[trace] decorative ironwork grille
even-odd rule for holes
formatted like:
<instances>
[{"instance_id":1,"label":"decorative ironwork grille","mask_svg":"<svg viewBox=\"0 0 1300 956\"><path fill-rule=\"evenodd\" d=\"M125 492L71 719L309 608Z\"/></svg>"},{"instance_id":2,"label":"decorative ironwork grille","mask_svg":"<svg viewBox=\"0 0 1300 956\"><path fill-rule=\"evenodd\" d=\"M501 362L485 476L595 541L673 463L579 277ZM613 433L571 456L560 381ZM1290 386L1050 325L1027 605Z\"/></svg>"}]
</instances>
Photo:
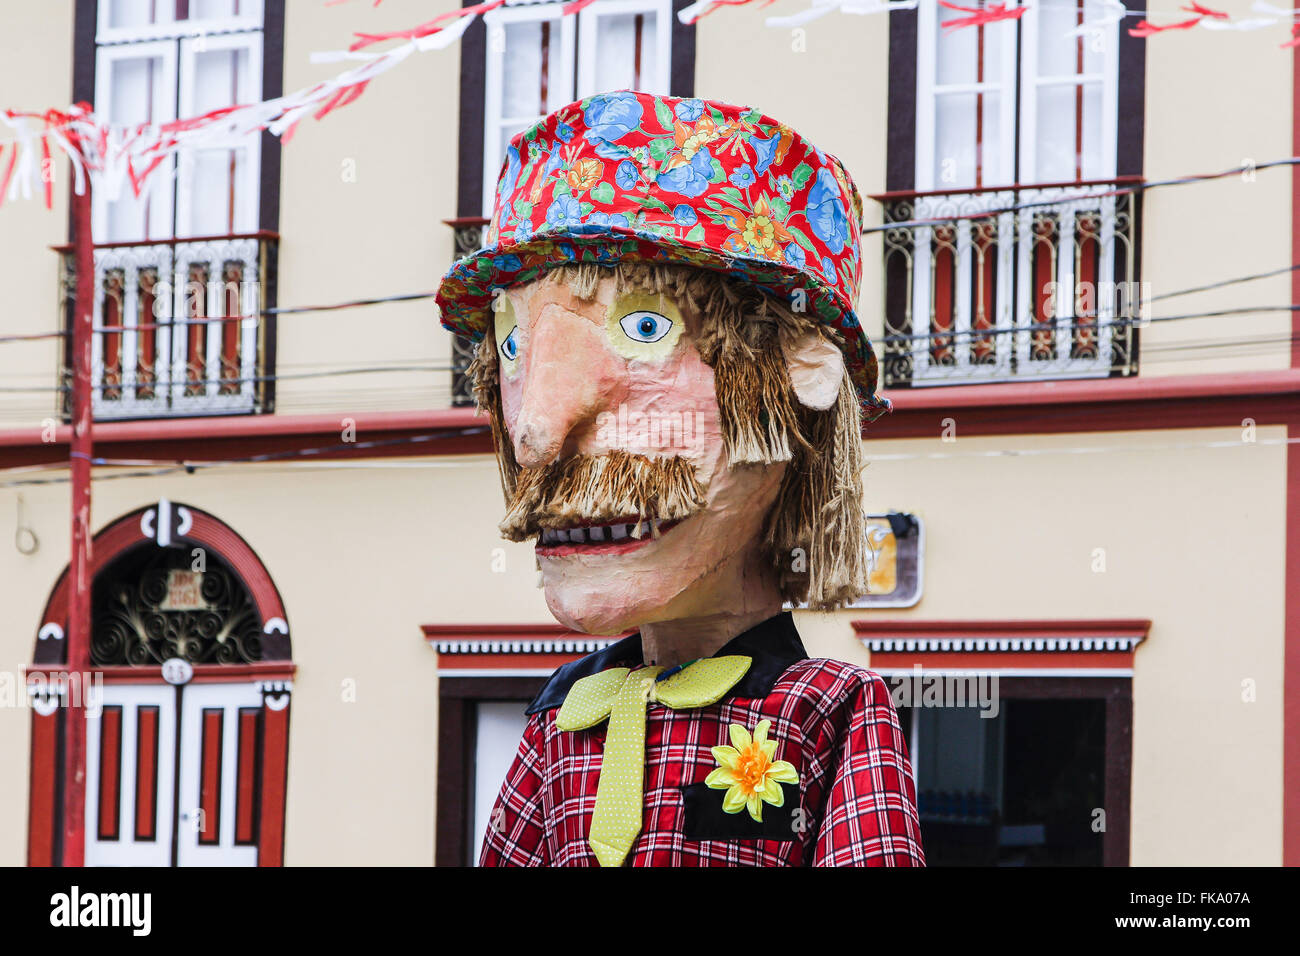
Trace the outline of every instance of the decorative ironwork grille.
<instances>
[{"instance_id":1,"label":"decorative ironwork grille","mask_svg":"<svg viewBox=\"0 0 1300 956\"><path fill-rule=\"evenodd\" d=\"M126 553L97 575L93 590L93 615L91 657L93 665L153 666L175 657L197 664L228 664L257 662L263 658L262 633L257 609L242 582L226 564L210 552L204 552L205 568L196 571L191 550L177 547L159 548L149 545Z\"/></svg>"},{"instance_id":2,"label":"decorative ironwork grille","mask_svg":"<svg viewBox=\"0 0 1300 956\"><path fill-rule=\"evenodd\" d=\"M275 319L264 312L274 304L277 242L271 233L246 236L214 237L141 244L109 244L95 248L94 334L92 340L92 406L96 420L263 412L271 410L271 331ZM66 246L62 251L64 308L70 324L75 292L75 257ZM70 386L70 374L65 369L64 386Z\"/></svg>"},{"instance_id":3,"label":"decorative ironwork grille","mask_svg":"<svg viewBox=\"0 0 1300 956\"><path fill-rule=\"evenodd\" d=\"M1136 194L1104 195L1107 183L1076 186L999 190L959 194L915 194L885 201L885 225L899 224L884 230L883 370L886 387L1135 375L1137 371L1137 330L1142 320L1142 298L1136 278Z\"/></svg>"},{"instance_id":4,"label":"decorative ironwork grille","mask_svg":"<svg viewBox=\"0 0 1300 956\"><path fill-rule=\"evenodd\" d=\"M458 335L453 337L452 352L452 376L451 393L453 406L472 406L474 402L471 383L466 373L473 358L475 346L470 340ZM454 230L455 259L459 259L482 248L484 230L488 220L479 218L467 218L449 221Z\"/></svg>"}]
</instances>

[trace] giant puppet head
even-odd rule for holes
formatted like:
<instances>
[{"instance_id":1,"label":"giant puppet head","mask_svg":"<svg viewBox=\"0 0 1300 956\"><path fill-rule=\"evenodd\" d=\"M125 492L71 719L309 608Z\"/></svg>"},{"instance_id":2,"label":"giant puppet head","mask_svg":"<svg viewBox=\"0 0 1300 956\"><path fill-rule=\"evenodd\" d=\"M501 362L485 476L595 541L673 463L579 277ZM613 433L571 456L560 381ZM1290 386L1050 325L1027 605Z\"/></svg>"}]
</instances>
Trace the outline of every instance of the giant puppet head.
<instances>
[{"instance_id":1,"label":"giant puppet head","mask_svg":"<svg viewBox=\"0 0 1300 956\"><path fill-rule=\"evenodd\" d=\"M444 326L480 342L472 370L478 403L491 416L508 509L500 530L512 541L534 540L548 606L560 622L587 633L610 634L655 623L774 611L783 598L829 609L865 593L866 554L860 498L860 426L889 407L875 396L876 359L853 311L861 274L859 195L838 161L754 109L624 91L599 95L565 107L514 138L507 152L485 248L455 263L437 293Z\"/></svg>"}]
</instances>

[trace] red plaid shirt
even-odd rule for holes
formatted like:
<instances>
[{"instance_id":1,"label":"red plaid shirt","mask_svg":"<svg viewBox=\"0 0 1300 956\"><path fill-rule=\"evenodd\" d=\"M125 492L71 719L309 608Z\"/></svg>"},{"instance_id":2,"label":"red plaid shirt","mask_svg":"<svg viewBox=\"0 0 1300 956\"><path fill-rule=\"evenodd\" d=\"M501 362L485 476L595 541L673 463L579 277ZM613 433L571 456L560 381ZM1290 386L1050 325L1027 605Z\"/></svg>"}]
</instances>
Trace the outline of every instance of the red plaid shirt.
<instances>
[{"instance_id":1,"label":"red plaid shirt","mask_svg":"<svg viewBox=\"0 0 1300 956\"><path fill-rule=\"evenodd\" d=\"M653 701L647 708L643 825L625 864L635 866L774 866L924 865L913 781L904 740L887 686L877 674L840 661L806 658L789 614L782 614L749 631L719 651L718 655L745 653L755 658L749 674L721 702L703 709L673 710ZM601 767L606 724L576 733L556 729L555 710L577 678L640 657L639 636L634 636L558 670L529 711L530 719L491 816L480 861L483 866L597 866L587 841ZM705 788L702 781L717 765L710 748L730 743L728 725L736 722L752 732L761 720L771 720L768 737L779 744L774 759L790 761L800 773L799 786L785 785L785 807L763 806L764 825L753 822L745 811L730 816L720 811L724 791Z\"/></svg>"}]
</instances>

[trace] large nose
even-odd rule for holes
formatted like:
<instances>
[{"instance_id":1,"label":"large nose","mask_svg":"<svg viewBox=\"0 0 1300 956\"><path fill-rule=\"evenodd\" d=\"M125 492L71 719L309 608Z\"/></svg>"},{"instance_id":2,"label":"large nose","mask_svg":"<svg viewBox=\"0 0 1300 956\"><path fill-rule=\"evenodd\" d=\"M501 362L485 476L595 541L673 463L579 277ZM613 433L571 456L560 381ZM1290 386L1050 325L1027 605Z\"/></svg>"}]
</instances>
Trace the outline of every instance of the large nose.
<instances>
[{"instance_id":1,"label":"large nose","mask_svg":"<svg viewBox=\"0 0 1300 956\"><path fill-rule=\"evenodd\" d=\"M522 467L540 467L554 461L568 445L580 445L583 433L592 429L600 412L608 406L618 381L613 355L604 342L604 331L585 317L555 304L550 304L540 313L529 337L525 379L520 410L516 419L513 441L516 459Z\"/></svg>"}]
</instances>

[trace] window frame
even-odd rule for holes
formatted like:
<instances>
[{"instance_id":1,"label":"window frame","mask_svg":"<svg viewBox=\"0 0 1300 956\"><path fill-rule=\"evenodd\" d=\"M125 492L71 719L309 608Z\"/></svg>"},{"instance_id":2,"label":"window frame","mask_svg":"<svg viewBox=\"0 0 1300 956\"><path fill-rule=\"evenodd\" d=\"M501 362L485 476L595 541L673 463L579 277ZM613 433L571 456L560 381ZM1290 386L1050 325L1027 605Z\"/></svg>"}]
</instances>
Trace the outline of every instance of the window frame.
<instances>
[{"instance_id":1,"label":"window frame","mask_svg":"<svg viewBox=\"0 0 1300 956\"><path fill-rule=\"evenodd\" d=\"M95 46L95 86L94 101L97 112L112 116L112 82L114 65L125 61L158 58L162 60L162 115L154 118L155 123L172 121L177 118L178 64L178 46L174 39L164 39L112 46ZM158 213L165 222L165 235L154 237L152 228L154 216L153 211L145 224L145 236L138 241L144 243L172 237L174 231L176 189L157 189L159 183L171 183L176 158L169 154L143 191L140 198L147 196L164 204L165 212ZM93 231L98 236L104 236L108 225L109 201L104 190L93 193L92 212ZM123 183L123 197L127 195L131 184Z\"/></svg>"},{"instance_id":2,"label":"window frame","mask_svg":"<svg viewBox=\"0 0 1300 956\"><path fill-rule=\"evenodd\" d=\"M1103 71L1099 74L1065 74L1041 76L1038 67L1039 10L1032 4L1016 23L994 22L985 29L1004 29L1011 41L1002 44L1002 81L995 83L941 85L937 81L937 47L941 29L935 4L920 4L915 15L915 122L913 187L918 193L947 189L934 181L939 97L964 92L999 92L1000 142L1003 153L1002 168L994 180L986 176L970 192L1020 185L1035 185L1038 90L1045 85L1077 85L1098 78L1102 85L1101 154L1103 169L1098 181L1115 177L1119 167L1119 77L1121 66L1121 36L1118 23L1104 27Z\"/></svg>"},{"instance_id":3,"label":"window frame","mask_svg":"<svg viewBox=\"0 0 1300 956\"><path fill-rule=\"evenodd\" d=\"M597 24L600 18L631 14L655 14L665 28L657 30L655 54L657 75L666 81L655 86L643 86L644 91L659 95L667 94L671 81L672 20L673 16L671 0L599 0L578 13L577 98L583 98L601 91L596 87L595 66Z\"/></svg>"},{"instance_id":4,"label":"window frame","mask_svg":"<svg viewBox=\"0 0 1300 956\"><path fill-rule=\"evenodd\" d=\"M248 95L254 100L268 100L282 95L286 0L239 0L245 11L239 18L216 18L128 28L107 28L107 4L102 0L75 0L72 80L73 100L92 103L101 113L111 106L103 63L140 55L145 43L164 45L175 51L178 72L181 40L202 38L211 46L219 36L238 32L259 37L261 51L254 54L257 74L250 83ZM279 138L264 131L251 140L251 165L257 166L256 199L251 229L234 240L255 240L261 247L258 263L261 309L273 309L277 303L277 248L279 221L281 146ZM160 180L172 185L166 229L149 230L149 238L109 243L101 229L105 219L105 191L97 191L93 199L92 220L100 245L121 245L152 255L151 249L159 253L148 265L165 266L172 260L160 258L162 251L181 248L194 239L176 235L174 156L169 156L148 188ZM267 314L256 345L263 380L255 383L258 395L251 409L241 405L226 411L230 414L265 414L275 411L276 386L277 322L274 314ZM165 341L167 330L160 330L156 359L159 363L158 388L169 389L171 384L164 374L174 357L172 346ZM152 405L140 407L139 418L185 418L212 413L176 408L161 413ZM70 336L65 342L54 374L61 376L72 361ZM65 253L75 240L77 229L71 203L67 220L68 247L59 249ZM62 300L63 323L69 325L73 314L70 295ZM93 342L93 361L102 362L104 346L98 333ZM135 349L135 332L129 329L122 334L122 348ZM164 321L174 312L173 296L165 296ZM174 73L169 95L179 99L179 76ZM135 351L129 351L122 368L135 364ZM65 402L59 411L66 422L71 412ZM241 339L240 355L251 346ZM105 419L101 409L96 411L96 419ZM96 311L101 300L96 293Z\"/></svg>"},{"instance_id":5,"label":"window frame","mask_svg":"<svg viewBox=\"0 0 1300 956\"><path fill-rule=\"evenodd\" d=\"M1003 43L1001 81L957 84L938 84L937 79L937 47L941 29L937 5L923 3L917 7L916 62L914 181L916 191L925 192L946 188L935 183L935 176L938 124L938 107L941 95L998 92L1003 164L994 185L1009 185L1015 181L1017 152L1016 147L1017 109L1016 82L1019 72L1017 42ZM970 191L989 187L978 183ZM995 22L993 28L1006 29Z\"/></svg>"},{"instance_id":6,"label":"window frame","mask_svg":"<svg viewBox=\"0 0 1300 956\"><path fill-rule=\"evenodd\" d=\"M502 117L503 80L506 52L505 43L495 43L493 31L509 24L537 22L559 22L560 63L562 75L558 92L553 84L548 90L548 108L552 102L559 106L573 101L576 58L576 24L575 17L562 15L562 4L553 0L501 7L484 14L483 19L487 33L484 94L485 98L482 133L483 139L483 216L491 216L496 184L505 155L500 146L503 127L521 122L529 122L533 117Z\"/></svg>"},{"instance_id":7,"label":"window frame","mask_svg":"<svg viewBox=\"0 0 1300 956\"><path fill-rule=\"evenodd\" d=\"M196 91L194 84L195 61L198 54L220 50L247 50L249 69L248 86L260 93L263 83L263 33L259 30L255 32L235 33L214 37L180 38L176 81L179 116L193 116ZM260 208L261 164L260 136L254 132L248 136L245 145L230 148L245 150L245 161L238 189L242 194L242 203L227 233L233 235L256 232ZM173 238L190 238L210 233L201 233L189 227L193 212L192 195L194 150L184 149L176 153L177 162ZM252 226L247 229L236 228L236 223L241 219Z\"/></svg>"},{"instance_id":8,"label":"window frame","mask_svg":"<svg viewBox=\"0 0 1300 956\"><path fill-rule=\"evenodd\" d=\"M1038 67L1038 38L1041 25L1039 7L1033 4L1021 18L1020 45L1023 52L1018 69L1020 103L1017 120L1020 132L1016 155L1018 180L1026 185L1038 183L1036 146L1038 93L1042 87L1060 85L1082 87L1085 83L1099 81L1101 85L1100 151L1102 167L1095 177L1084 177L1084 181L1113 179L1117 175L1118 150L1120 42L1118 22L1103 27L1103 68L1099 74L1075 73L1042 75ZM1083 42L1091 42L1085 36Z\"/></svg>"},{"instance_id":9,"label":"window frame","mask_svg":"<svg viewBox=\"0 0 1300 956\"><path fill-rule=\"evenodd\" d=\"M155 56L163 60L162 93L164 107L152 122L161 123L192 114L195 92L193 84L195 58L199 53L223 49L247 49L249 67L248 88L254 101L277 94L281 84L277 74L274 94L267 94L267 28L278 31L271 44L282 55L278 32L282 30L283 12L277 3L269 14L264 0L242 0L252 5L250 12L231 17L166 22L138 27L109 27L110 2L96 3L96 32L93 40L94 102L97 112L112 117L111 77L114 63ZM151 212L140 243L192 238L200 234L187 227L192 214L193 154L183 151L167 156L145 189L154 201L163 203L165 212ZM278 156L267 157L266 135L251 135L245 147L246 155L241 177L243 200L235 218L251 224L249 229L230 228L229 235L247 234L276 227L267 221L267 211L262 195L270 185L278 197L278 188L263 175L263 165L270 165L268 172L278 177ZM93 199L93 220L95 235L106 235L108 199L100 192ZM153 226L159 217L167 224L162 234L155 235Z\"/></svg>"},{"instance_id":10,"label":"window frame","mask_svg":"<svg viewBox=\"0 0 1300 956\"><path fill-rule=\"evenodd\" d=\"M473 21L462 37L459 80L460 104L458 127L458 165L455 216L448 222L453 226L484 222L491 213L491 199L494 195L502 157L489 161L487 136L488 118L492 115L487 108L488 25L492 20L492 12ZM677 13L694 0L662 0L664 10L668 11L670 30L666 31L670 65L667 94L678 97L692 97L695 90L696 33L694 24L682 24ZM535 0L500 9L515 10L537 5ZM472 6L477 0L462 0L462 7Z\"/></svg>"},{"instance_id":11,"label":"window frame","mask_svg":"<svg viewBox=\"0 0 1300 956\"><path fill-rule=\"evenodd\" d=\"M477 707L479 703L510 701L526 704L535 698L547 681L545 676L466 677L440 676L438 682L439 706L438 722L436 843L434 849L434 866L466 866L473 851L476 775L474 771L478 722Z\"/></svg>"},{"instance_id":12,"label":"window frame","mask_svg":"<svg viewBox=\"0 0 1300 956\"><path fill-rule=\"evenodd\" d=\"M254 30L263 31L266 25L266 13L264 0L240 0L241 4L248 4L249 11L235 16L180 20L170 19L159 23L129 27L114 27L110 25L111 0L99 0L97 6L95 40L96 46L101 46L157 39L171 39Z\"/></svg>"},{"instance_id":13,"label":"window frame","mask_svg":"<svg viewBox=\"0 0 1300 956\"><path fill-rule=\"evenodd\" d=\"M933 96L938 25L932 7L922 4L918 9L889 12L889 72L886 193L874 197L884 205L908 209L908 219L952 215L953 208L972 211L1002 207L1016 200L1051 200L1063 221L1086 205L1077 198L1091 190L1076 184L1062 187L1028 181L1022 160L1036 132L1026 128L1025 80L1030 81L1029 96L1037 97L1037 46L1029 72L1018 55L1013 93L1019 105L1014 136L1018 172L1003 184L984 182L977 188L935 188L935 166L935 100ZM1012 241L998 244L992 328L997 329L997 353L993 364L967 361L964 349L958 353L958 369L933 368L924 349L894 387L908 387L1089 378L1100 379L1136 375L1139 363L1138 333L1133 331L1117 354L1109 342L1099 342L1099 357L1073 356L1041 368L1029 361L1025 339L1012 331L1024 319L1018 310L1025 301L1026 252L1031 242L1027 234L1012 230L1011 215L997 217L993 227ZM1144 156L1146 42L1115 26L1108 27L1107 64L1104 79L1103 156L1108 178L1090 182L1141 179ZM903 288L898 259L890 260L887 249L885 310L916 317L928 316L931 303L921 272ZM1129 261L1122 277L1129 284L1140 284L1141 198L1133 197L1127 208ZM971 283L951 289L957 301L973 305ZM1026 31L1016 27L1016 37L1037 39L1038 20L1030 20ZM1060 262L1055 279L1068 285L1072 274L1069 263ZM971 242L962 240L952 253L964 262L970 255ZM1066 346L1071 325L1062 325L1055 344L1058 352ZM914 240L919 249L933 238L925 228L917 228ZM1119 201L1102 199L1102 216L1108 220ZM1109 268L1097 281L1121 278ZM1099 337L1111 335L1110 326L1104 326ZM955 329L964 335L967 330L959 322ZM1032 6L1021 19L1035 16Z\"/></svg>"}]
</instances>

